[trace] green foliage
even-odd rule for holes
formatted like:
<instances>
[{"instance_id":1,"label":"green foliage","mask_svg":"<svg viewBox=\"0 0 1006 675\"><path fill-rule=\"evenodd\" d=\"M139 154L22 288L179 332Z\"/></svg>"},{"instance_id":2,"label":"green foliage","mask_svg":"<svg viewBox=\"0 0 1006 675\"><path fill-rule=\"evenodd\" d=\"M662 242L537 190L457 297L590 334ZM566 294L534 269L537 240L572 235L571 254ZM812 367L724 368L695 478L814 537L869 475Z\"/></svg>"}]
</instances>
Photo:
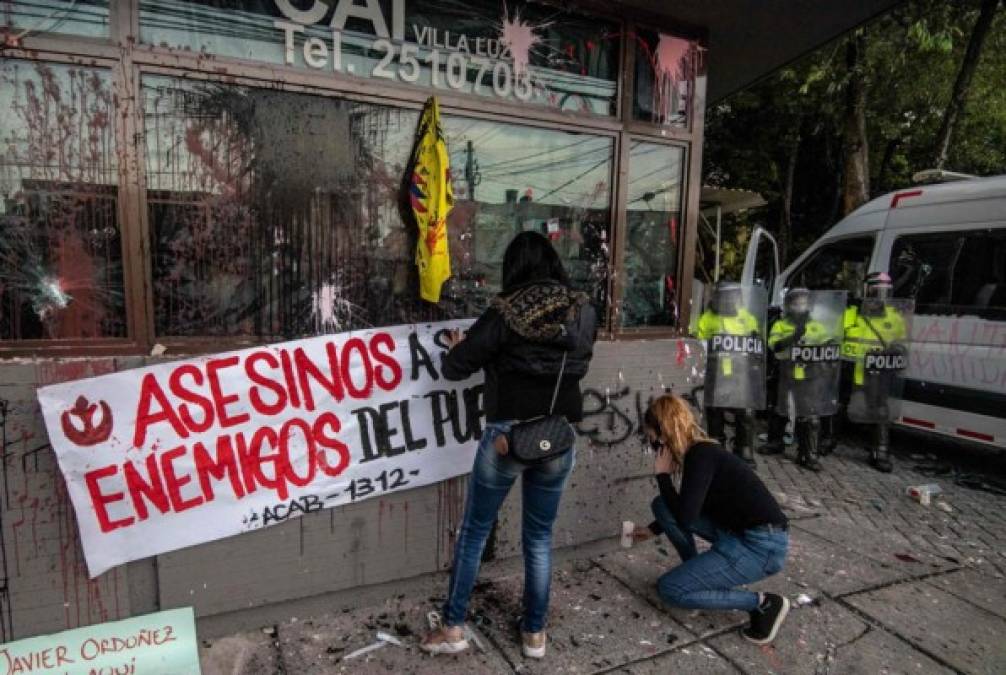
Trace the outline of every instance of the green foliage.
<instances>
[{"instance_id":1,"label":"green foliage","mask_svg":"<svg viewBox=\"0 0 1006 675\"><path fill-rule=\"evenodd\" d=\"M706 184L756 190L769 202L767 206L740 218L724 220L724 241L732 241L729 251L757 223L778 234L782 216L782 199L788 155L796 148L797 162L792 204L793 229L789 260L841 218L842 125L849 72L845 60L846 37L839 39L708 110L704 156ZM866 51L862 70L867 98L867 131L870 156L871 193L875 196L911 185L911 174L931 166L935 138L979 10L979 0L942 1L918 0L904 4L864 28ZM1006 12L1000 7L973 79L967 105L952 138L948 169L981 175L1006 174L1006 40Z\"/></svg>"}]
</instances>

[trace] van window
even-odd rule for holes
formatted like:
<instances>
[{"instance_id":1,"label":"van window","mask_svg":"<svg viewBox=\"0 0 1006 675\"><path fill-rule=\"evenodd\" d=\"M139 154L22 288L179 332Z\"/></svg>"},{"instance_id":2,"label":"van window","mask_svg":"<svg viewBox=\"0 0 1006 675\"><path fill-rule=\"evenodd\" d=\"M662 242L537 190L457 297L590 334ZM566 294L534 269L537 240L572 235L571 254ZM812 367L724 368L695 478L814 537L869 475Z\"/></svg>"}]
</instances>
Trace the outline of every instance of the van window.
<instances>
[{"instance_id":1,"label":"van window","mask_svg":"<svg viewBox=\"0 0 1006 675\"><path fill-rule=\"evenodd\" d=\"M896 239L891 253L890 268L896 296L915 299L916 313L931 314L968 314L990 319L1006 319L1006 230L984 230L900 236Z\"/></svg>"},{"instance_id":2,"label":"van window","mask_svg":"<svg viewBox=\"0 0 1006 675\"><path fill-rule=\"evenodd\" d=\"M754 276L754 283L770 292L773 287L777 271L777 264L778 256L775 243L767 237L762 237L758 243L758 248L755 265Z\"/></svg>"},{"instance_id":3,"label":"van window","mask_svg":"<svg viewBox=\"0 0 1006 675\"><path fill-rule=\"evenodd\" d=\"M874 246L874 236L863 236L836 241L823 246L810 256L786 282L789 288L803 287L813 290L847 290L852 297L860 297L862 284L866 274Z\"/></svg>"}]
</instances>

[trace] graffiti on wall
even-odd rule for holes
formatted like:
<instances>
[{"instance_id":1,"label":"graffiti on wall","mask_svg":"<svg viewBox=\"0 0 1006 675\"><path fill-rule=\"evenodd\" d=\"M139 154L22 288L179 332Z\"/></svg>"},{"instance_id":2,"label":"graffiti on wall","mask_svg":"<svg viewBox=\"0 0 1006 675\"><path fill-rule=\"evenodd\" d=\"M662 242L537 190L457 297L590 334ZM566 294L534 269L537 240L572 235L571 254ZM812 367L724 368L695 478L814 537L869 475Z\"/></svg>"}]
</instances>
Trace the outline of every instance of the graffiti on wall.
<instances>
[{"instance_id":1,"label":"graffiti on wall","mask_svg":"<svg viewBox=\"0 0 1006 675\"><path fill-rule=\"evenodd\" d=\"M677 393L687 400L701 414L702 393L703 389L702 385L696 385L688 390L678 389L668 386L655 390L649 387L646 391L625 386L616 390L585 389L583 393L584 420L576 425L579 434L598 446L611 447L627 442L641 434L645 412L651 402L662 393Z\"/></svg>"},{"instance_id":2,"label":"graffiti on wall","mask_svg":"<svg viewBox=\"0 0 1006 675\"><path fill-rule=\"evenodd\" d=\"M51 603L52 615L44 624L47 630L67 629L122 618L128 613L124 575L118 568L98 579L89 579L80 543L75 514L51 446L45 435L37 402L32 394L30 399L0 399L0 435L2 439L2 489L0 493L0 643L26 634L25 624L17 622L19 613L32 614L36 622L44 603ZM81 378L113 371L113 360L42 362L35 369L38 383L51 383ZM56 595L38 594L30 589L40 587L55 589Z\"/></svg>"},{"instance_id":3,"label":"graffiti on wall","mask_svg":"<svg viewBox=\"0 0 1006 675\"><path fill-rule=\"evenodd\" d=\"M10 600L10 577L8 569L4 517L10 503L10 492L8 462L7 463L8 452L7 423L9 404L7 400L0 399L0 467L2 486L2 494L0 494L0 644L12 639L13 612Z\"/></svg>"},{"instance_id":4,"label":"graffiti on wall","mask_svg":"<svg viewBox=\"0 0 1006 675\"><path fill-rule=\"evenodd\" d=\"M938 382L980 389L996 389L1006 392L1006 324L1000 321L987 320L974 317L927 315L917 315L913 320L912 335L917 344L910 355L909 377L916 380Z\"/></svg>"}]
</instances>

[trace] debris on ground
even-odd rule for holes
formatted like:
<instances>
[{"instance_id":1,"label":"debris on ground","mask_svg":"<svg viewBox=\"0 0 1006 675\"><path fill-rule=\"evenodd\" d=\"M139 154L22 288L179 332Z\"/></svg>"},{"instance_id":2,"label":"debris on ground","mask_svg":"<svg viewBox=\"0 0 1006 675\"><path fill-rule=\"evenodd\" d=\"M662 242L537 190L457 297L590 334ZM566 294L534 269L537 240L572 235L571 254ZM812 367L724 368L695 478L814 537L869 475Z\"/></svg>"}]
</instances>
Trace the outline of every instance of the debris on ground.
<instances>
[{"instance_id":1,"label":"debris on ground","mask_svg":"<svg viewBox=\"0 0 1006 675\"><path fill-rule=\"evenodd\" d=\"M381 641L397 646L404 646L402 642L397 638L387 633L382 631L378 631L376 635L377 640Z\"/></svg>"},{"instance_id":2,"label":"debris on ground","mask_svg":"<svg viewBox=\"0 0 1006 675\"><path fill-rule=\"evenodd\" d=\"M802 593L796 598L795 603L796 607L813 606L820 606L820 599L814 598L807 594Z\"/></svg>"},{"instance_id":3,"label":"debris on ground","mask_svg":"<svg viewBox=\"0 0 1006 675\"><path fill-rule=\"evenodd\" d=\"M923 475L932 476L951 477L955 485L970 489L983 491L998 496L1006 496L1006 481L998 478L983 474L962 471L947 462L936 461L934 456L931 461L913 466L914 471Z\"/></svg>"},{"instance_id":4,"label":"debris on ground","mask_svg":"<svg viewBox=\"0 0 1006 675\"><path fill-rule=\"evenodd\" d=\"M931 502L932 498L942 493L942 489L938 484L932 483L921 485L909 486L905 489L907 495L924 506L929 506Z\"/></svg>"},{"instance_id":5,"label":"debris on ground","mask_svg":"<svg viewBox=\"0 0 1006 675\"><path fill-rule=\"evenodd\" d=\"M390 644L401 647L404 646L402 642L393 636L382 631L378 631L376 635L376 641L366 646L352 652L343 657L343 661L351 660L383 648Z\"/></svg>"},{"instance_id":6,"label":"debris on ground","mask_svg":"<svg viewBox=\"0 0 1006 675\"><path fill-rule=\"evenodd\" d=\"M387 646L387 643L383 641L377 641L367 646L359 649L358 649L344 656L343 661L351 660L383 648Z\"/></svg>"},{"instance_id":7,"label":"debris on ground","mask_svg":"<svg viewBox=\"0 0 1006 675\"><path fill-rule=\"evenodd\" d=\"M1006 496L1006 481L997 480L986 476L981 476L977 474L966 474L962 473L955 476L954 480L955 484L972 489L984 491L999 496Z\"/></svg>"},{"instance_id":8,"label":"debris on ground","mask_svg":"<svg viewBox=\"0 0 1006 675\"><path fill-rule=\"evenodd\" d=\"M941 500L936 502L936 506L941 510L947 513L953 513L953 508L946 502Z\"/></svg>"},{"instance_id":9,"label":"debris on ground","mask_svg":"<svg viewBox=\"0 0 1006 675\"><path fill-rule=\"evenodd\" d=\"M466 639L472 642L480 652L484 652L485 648L483 644L475 632L471 628L466 625L465 628L465 635Z\"/></svg>"}]
</instances>

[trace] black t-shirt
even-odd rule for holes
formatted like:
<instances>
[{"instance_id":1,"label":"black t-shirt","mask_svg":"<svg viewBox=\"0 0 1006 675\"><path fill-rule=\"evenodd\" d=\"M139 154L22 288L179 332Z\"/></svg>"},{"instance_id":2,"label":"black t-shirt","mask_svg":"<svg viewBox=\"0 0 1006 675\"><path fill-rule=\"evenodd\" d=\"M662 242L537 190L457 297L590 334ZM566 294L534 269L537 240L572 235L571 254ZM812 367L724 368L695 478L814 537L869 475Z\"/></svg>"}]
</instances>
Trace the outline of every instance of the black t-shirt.
<instances>
[{"instance_id":1,"label":"black t-shirt","mask_svg":"<svg viewBox=\"0 0 1006 675\"><path fill-rule=\"evenodd\" d=\"M717 442L698 442L685 453L680 495L675 489L669 474L658 474L657 479L662 497L679 525L688 530L700 516L706 517L719 528L739 533L751 528L769 524L782 526L787 523L786 517L775 499L754 471L740 458L726 451ZM655 522L650 529L660 534L660 527Z\"/></svg>"}]
</instances>

